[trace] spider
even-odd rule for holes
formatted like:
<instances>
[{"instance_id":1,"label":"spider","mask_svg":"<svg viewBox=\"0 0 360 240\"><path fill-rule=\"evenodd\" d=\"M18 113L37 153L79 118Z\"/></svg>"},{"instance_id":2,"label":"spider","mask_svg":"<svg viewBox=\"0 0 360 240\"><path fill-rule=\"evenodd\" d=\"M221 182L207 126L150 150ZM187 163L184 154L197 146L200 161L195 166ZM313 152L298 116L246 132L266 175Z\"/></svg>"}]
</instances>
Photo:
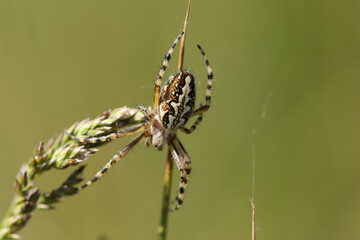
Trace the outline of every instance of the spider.
<instances>
[{"instance_id":1,"label":"spider","mask_svg":"<svg viewBox=\"0 0 360 240\"><path fill-rule=\"evenodd\" d=\"M176 135L178 129L187 134L191 134L202 120L202 113L209 109L211 100L211 90L213 79L213 73L205 53L199 45L197 45L205 61L208 75L205 104L194 110L195 104L195 77L188 71L180 71L170 77L161 90L162 79L169 62L174 49L177 43L184 33L183 31L174 41L171 47L166 54L160 71L157 77L154 88L153 110L148 109L141 105L137 107L145 116L148 121L104 136L96 137L90 136L80 139L73 136L72 138L84 144L99 144L137 133L141 133L124 148L111 158L107 164L89 180L85 184L78 188L78 190L84 189L99 179L113 166L140 142L146 138L146 146L153 145L160 151L166 143L168 144L172 157L176 164L180 172L180 184L177 196L172 203L176 202L176 206L171 210L177 210L182 206L184 193L187 185L188 177L191 171L191 161L189 156L181 142ZM185 125L189 119L189 117L197 116L196 120L190 128L186 128Z\"/></svg>"}]
</instances>

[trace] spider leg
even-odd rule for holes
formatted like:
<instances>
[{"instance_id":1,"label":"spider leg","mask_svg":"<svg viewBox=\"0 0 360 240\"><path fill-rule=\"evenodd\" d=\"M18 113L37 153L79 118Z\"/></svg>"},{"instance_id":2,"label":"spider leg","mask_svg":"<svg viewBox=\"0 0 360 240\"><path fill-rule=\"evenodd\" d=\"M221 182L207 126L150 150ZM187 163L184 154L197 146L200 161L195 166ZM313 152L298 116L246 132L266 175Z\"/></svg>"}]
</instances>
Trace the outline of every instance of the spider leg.
<instances>
[{"instance_id":1,"label":"spider leg","mask_svg":"<svg viewBox=\"0 0 360 240\"><path fill-rule=\"evenodd\" d=\"M191 161L185 149L178 138L176 137L175 137L172 142L169 146L170 146L173 157L175 161L176 162L181 174L179 190L177 197L173 200L170 204L177 202L176 206L169 210L173 211L177 210L182 207L183 201L184 191L185 191L187 184L187 180L189 175L191 171Z\"/></svg>"},{"instance_id":2,"label":"spider leg","mask_svg":"<svg viewBox=\"0 0 360 240\"><path fill-rule=\"evenodd\" d=\"M138 109L146 116L147 119L148 117L148 120L152 120L155 116L154 114L150 112L148 108L147 108L142 105L138 105L137 108Z\"/></svg>"},{"instance_id":3,"label":"spider leg","mask_svg":"<svg viewBox=\"0 0 360 240\"><path fill-rule=\"evenodd\" d=\"M170 151L175 162L180 172L180 178L179 191L177 196L174 200L170 202L170 205L175 204L173 203L177 202L176 206L170 209L170 211L174 211L180 208L183 203L183 200L184 192L186 188L188 176L185 169L187 169L186 168L182 160L180 159L181 155L178 149L171 143L170 142L169 147Z\"/></svg>"},{"instance_id":4,"label":"spider leg","mask_svg":"<svg viewBox=\"0 0 360 240\"><path fill-rule=\"evenodd\" d=\"M147 146L145 147L149 147L151 144L151 136L149 136L146 141L145 145Z\"/></svg>"},{"instance_id":5,"label":"spider leg","mask_svg":"<svg viewBox=\"0 0 360 240\"><path fill-rule=\"evenodd\" d=\"M198 124L202 121L202 112L198 117L194 124L189 128L189 129L184 126L182 126L181 125L180 130L183 132L187 134L191 134L196 128ZM202 106L201 102L200 104L200 108Z\"/></svg>"},{"instance_id":6,"label":"spider leg","mask_svg":"<svg viewBox=\"0 0 360 240\"><path fill-rule=\"evenodd\" d=\"M90 144L97 144L105 142L108 142L115 139L120 138L133 134L140 132L144 130L148 127L147 124L148 123L143 123L134 126L111 133L107 135L98 137L92 137L78 138L71 135L69 135L69 137L81 143Z\"/></svg>"},{"instance_id":7,"label":"spider leg","mask_svg":"<svg viewBox=\"0 0 360 240\"><path fill-rule=\"evenodd\" d=\"M211 91L213 80L213 73L208 60L203 49L199 46L201 45L197 45L203 56L205 61L205 64L207 69L208 77L206 93L206 99L205 97L206 103L204 106L201 106L197 109L193 111L191 116L194 116L204 112L208 110L210 106L211 100Z\"/></svg>"},{"instance_id":8,"label":"spider leg","mask_svg":"<svg viewBox=\"0 0 360 240\"><path fill-rule=\"evenodd\" d=\"M191 160L189 156L181 142L176 136L173 140L174 146L178 149L179 149L181 154L184 161L186 174L189 175L192 169L191 162Z\"/></svg>"},{"instance_id":9,"label":"spider leg","mask_svg":"<svg viewBox=\"0 0 360 240\"><path fill-rule=\"evenodd\" d=\"M154 88L154 99L153 101L155 112L156 115L158 112L159 99L161 84L163 76L168 65L171 57L171 55L177 43L181 37L184 33L185 32L183 32L179 34L179 35L174 41L171 47L166 54L164 59L162 65L161 69L157 77Z\"/></svg>"},{"instance_id":10,"label":"spider leg","mask_svg":"<svg viewBox=\"0 0 360 240\"><path fill-rule=\"evenodd\" d=\"M111 158L111 160L99 171L89 180L82 186L77 189L80 190L81 190L92 184L103 176L103 174L109 170L112 167L131 150L140 142L146 137L148 136L148 132L144 132L136 138L131 142L124 148Z\"/></svg>"},{"instance_id":11,"label":"spider leg","mask_svg":"<svg viewBox=\"0 0 360 240\"><path fill-rule=\"evenodd\" d=\"M202 121L202 114L200 114L195 122L189 129L183 126L179 129L182 131L187 134L191 134L196 128L198 124Z\"/></svg>"}]
</instances>

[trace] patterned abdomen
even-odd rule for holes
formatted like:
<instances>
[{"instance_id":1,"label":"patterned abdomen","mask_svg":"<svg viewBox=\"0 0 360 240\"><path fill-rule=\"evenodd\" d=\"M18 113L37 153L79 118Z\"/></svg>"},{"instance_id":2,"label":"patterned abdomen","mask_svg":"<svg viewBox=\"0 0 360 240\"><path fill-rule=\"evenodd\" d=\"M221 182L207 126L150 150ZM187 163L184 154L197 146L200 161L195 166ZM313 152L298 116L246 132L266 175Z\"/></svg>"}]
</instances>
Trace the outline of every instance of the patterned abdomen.
<instances>
[{"instance_id":1,"label":"patterned abdomen","mask_svg":"<svg viewBox=\"0 0 360 240\"><path fill-rule=\"evenodd\" d=\"M167 81L160 95L159 110L160 119L164 127L167 129L175 130L181 126L185 125L191 115L194 108L195 102L195 83L194 78L192 74L188 72L181 72L178 73Z\"/></svg>"}]
</instances>

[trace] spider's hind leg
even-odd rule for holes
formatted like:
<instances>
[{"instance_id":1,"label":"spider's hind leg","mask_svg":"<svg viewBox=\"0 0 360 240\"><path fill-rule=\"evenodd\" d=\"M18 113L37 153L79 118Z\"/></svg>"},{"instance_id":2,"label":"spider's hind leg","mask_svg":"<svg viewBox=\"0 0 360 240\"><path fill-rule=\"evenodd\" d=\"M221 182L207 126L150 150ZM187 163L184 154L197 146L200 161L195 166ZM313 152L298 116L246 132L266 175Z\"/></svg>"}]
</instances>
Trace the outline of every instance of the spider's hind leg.
<instances>
[{"instance_id":1,"label":"spider's hind leg","mask_svg":"<svg viewBox=\"0 0 360 240\"><path fill-rule=\"evenodd\" d=\"M203 56L207 70L208 76L207 86L206 93L206 99L205 97L206 102L204 106L201 106L197 109L192 112L192 116L194 116L202 113L206 111L210 108L211 98L211 91L213 80L213 72L205 53L201 47L199 46L201 45L197 45L200 51Z\"/></svg>"},{"instance_id":2,"label":"spider's hind leg","mask_svg":"<svg viewBox=\"0 0 360 240\"><path fill-rule=\"evenodd\" d=\"M181 32L177 38L176 38L171 47L166 54L162 64L162 66L155 83L154 90L154 97L153 101L155 112L156 113L158 113L159 98L161 85L163 76L168 65L171 57L171 55L177 43L180 39L184 33L183 31L182 34Z\"/></svg>"},{"instance_id":3,"label":"spider's hind leg","mask_svg":"<svg viewBox=\"0 0 360 240\"><path fill-rule=\"evenodd\" d=\"M187 134L191 134L196 128L198 124L202 121L202 114L201 112L197 119L194 123L189 129L183 126L180 127L180 130L185 133ZM202 105L200 102L200 107L202 107Z\"/></svg>"}]
</instances>

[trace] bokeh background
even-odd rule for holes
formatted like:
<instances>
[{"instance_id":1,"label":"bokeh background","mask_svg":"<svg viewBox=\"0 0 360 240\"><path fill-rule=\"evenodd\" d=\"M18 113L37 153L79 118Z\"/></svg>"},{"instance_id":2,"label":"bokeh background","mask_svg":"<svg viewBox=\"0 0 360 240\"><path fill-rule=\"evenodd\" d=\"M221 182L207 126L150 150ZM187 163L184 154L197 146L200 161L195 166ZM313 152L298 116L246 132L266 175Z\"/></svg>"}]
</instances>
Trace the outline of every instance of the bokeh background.
<instances>
[{"instance_id":1,"label":"bokeh background","mask_svg":"<svg viewBox=\"0 0 360 240\"><path fill-rule=\"evenodd\" d=\"M207 53L214 70L215 78L212 107L197 130L191 135L179 134L193 162L193 171L183 208L169 217L168 239L250 239L251 213L249 198L252 194L252 162L255 158L255 200L257 215L257 239L360 239L360 144L360 0L292 1L281 0L267 1L229 0L217 1L193 0L192 4L184 64L197 76L198 101L205 101L206 73L202 58L195 45L200 43ZM188 1L96 1L0 0L0 7L0 217L4 215L13 196L12 183L22 163L28 160L38 142L49 138L74 122L89 117L93 118L105 110L123 106L134 107L138 104L152 105L153 85L164 55L182 27ZM27 239L155 239L160 215L162 184L166 153L141 144L99 182L77 196L63 199L55 211L36 211L26 228L19 232ZM130 141L130 137L109 144L87 162L85 178L91 177L109 158ZM51 171L38 178L38 184L45 190L57 186L73 169L62 171ZM175 72L177 64L175 58L166 76ZM173 181L175 191L179 177L176 171ZM266 118L261 116L266 104Z\"/></svg>"}]
</instances>

